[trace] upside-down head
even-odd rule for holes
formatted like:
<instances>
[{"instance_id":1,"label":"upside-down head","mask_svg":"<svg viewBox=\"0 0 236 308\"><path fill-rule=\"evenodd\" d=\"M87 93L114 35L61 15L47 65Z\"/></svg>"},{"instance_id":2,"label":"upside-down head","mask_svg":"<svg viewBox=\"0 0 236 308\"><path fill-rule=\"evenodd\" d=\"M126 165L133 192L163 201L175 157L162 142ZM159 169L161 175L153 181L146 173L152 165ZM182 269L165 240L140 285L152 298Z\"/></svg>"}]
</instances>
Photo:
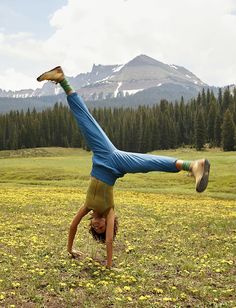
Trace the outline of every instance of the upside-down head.
<instances>
[{"instance_id":1,"label":"upside-down head","mask_svg":"<svg viewBox=\"0 0 236 308\"><path fill-rule=\"evenodd\" d=\"M96 218L92 216L90 222L89 227L89 231L90 233L96 241L103 243L107 242L106 241L106 218L102 217L96 217ZM115 217L114 224L114 228L113 239L115 239L118 229L118 220L116 216Z\"/></svg>"}]
</instances>

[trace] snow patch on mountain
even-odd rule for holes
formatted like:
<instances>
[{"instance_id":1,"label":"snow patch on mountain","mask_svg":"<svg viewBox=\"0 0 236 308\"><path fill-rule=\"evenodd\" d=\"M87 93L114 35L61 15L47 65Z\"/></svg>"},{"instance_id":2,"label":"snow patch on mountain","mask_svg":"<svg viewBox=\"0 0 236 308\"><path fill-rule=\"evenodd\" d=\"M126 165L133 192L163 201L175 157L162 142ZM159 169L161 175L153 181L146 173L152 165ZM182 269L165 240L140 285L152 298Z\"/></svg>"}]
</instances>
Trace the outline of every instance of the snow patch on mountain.
<instances>
[{"instance_id":1,"label":"snow patch on mountain","mask_svg":"<svg viewBox=\"0 0 236 308\"><path fill-rule=\"evenodd\" d=\"M57 95L61 93L61 89L58 85L56 88L55 86L55 95Z\"/></svg>"},{"instance_id":2,"label":"snow patch on mountain","mask_svg":"<svg viewBox=\"0 0 236 308\"><path fill-rule=\"evenodd\" d=\"M130 95L133 95L139 92L145 90L143 89L137 89L133 90L123 90L124 95L128 95L126 94Z\"/></svg>"},{"instance_id":3,"label":"snow patch on mountain","mask_svg":"<svg viewBox=\"0 0 236 308\"><path fill-rule=\"evenodd\" d=\"M113 73L118 72L126 65L124 64L120 65L119 65L111 71L115 72Z\"/></svg>"},{"instance_id":4,"label":"snow patch on mountain","mask_svg":"<svg viewBox=\"0 0 236 308\"><path fill-rule=\"evenodd\" d=\"M113 76L108 76L104 78L95 82L94 83L94 84L101 83L108 81L108 79L109 79Z\"/></svg>"},{"instance_id":5,"label":"snow patch on mountain","mask_svg":"<svg viewBox=\"0 0 236 308\"><path fill-rule=\"evenodd\" d=\"M122 82L118 82L118 85L115 91L114 92L114 97L117 97L119 90L122 85Z\"/></svg>"},{"instance_id":6,"label":"snow patch on mountain","mask_svg":"<svg viewBox=\"0 0 236 308\"><path fill-rule=\"evenodd\" d=\"M177 71L178 67L172 64L168 65L172 68L176 69Z\"/></svg>"}]
</instances>

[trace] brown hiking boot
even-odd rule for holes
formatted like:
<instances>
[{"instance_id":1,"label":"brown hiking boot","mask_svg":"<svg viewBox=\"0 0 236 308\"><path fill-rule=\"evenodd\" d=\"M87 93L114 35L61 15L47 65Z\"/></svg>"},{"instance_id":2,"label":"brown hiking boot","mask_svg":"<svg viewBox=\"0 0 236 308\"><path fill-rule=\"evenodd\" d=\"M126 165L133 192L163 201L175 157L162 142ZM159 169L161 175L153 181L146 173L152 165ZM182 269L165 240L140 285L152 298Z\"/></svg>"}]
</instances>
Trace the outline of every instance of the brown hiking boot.
<instances>
[{"instance_id":1,"label":"brown hiking boot","mask_svg":"<svg viewBox=\"0 0 236 308\"><path fill-rule=\"evenodd\" d=\"M202 192L207 188L209 176L210 168L210 162L206 159L200 159L202 160L198 160L194 161L192 166L191 167L191 172L194 177L195 177L196 185L196 191L198 192Z\"/></svg>"},{"instance_id":2,"label":"brown hiking boot","mask_svg":"<svg viewBox=\"0 0 236 308\"><path fill-rule=\"evenodd\" d=\"M49 71L45 72L37 78L37 81L42 81L47 80L52 81L56 83L58 83L62 81L65 78L64 73L61 67L59 66L56 67Z\"/></svg>"}]
</instances>

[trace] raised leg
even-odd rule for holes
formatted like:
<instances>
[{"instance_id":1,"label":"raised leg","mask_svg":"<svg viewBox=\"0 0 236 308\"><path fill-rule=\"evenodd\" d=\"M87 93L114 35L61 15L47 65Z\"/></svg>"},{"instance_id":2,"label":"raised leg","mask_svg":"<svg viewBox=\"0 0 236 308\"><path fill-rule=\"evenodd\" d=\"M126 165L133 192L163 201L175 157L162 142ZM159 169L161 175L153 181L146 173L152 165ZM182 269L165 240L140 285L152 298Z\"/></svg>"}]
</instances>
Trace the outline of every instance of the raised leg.
<instances>
[{"instance_id":1,"label":"raised leg","mask_svg":"<svg viewBox=\"0 0 236 308\"><path fill-rule=\"evenodd\" d=\"M75 92L66 79L62 67L58 66L49 71L45 72L37 78L38 81L42 81L47 80L52 81L55 83L59 83L64 90L67 96L68 103L86 140L90 148L94 153L96 155L103 158L107 155L112 153L116 149L105 133L89 111L82 98Z\"/></svg>"},{"instance_id":2,"label":"raised leg","mask_svg":"<svg viewBox=\"0 0 236 308\"><path fill-rule=\"evenodd\" d=\"M89 111L82 98L75 92L67 96L68 103L70 108L73 113L82 132L90 148L95 154L103 156L112 153L116 149L105 133Z\"/></svg>"}]
</instances>

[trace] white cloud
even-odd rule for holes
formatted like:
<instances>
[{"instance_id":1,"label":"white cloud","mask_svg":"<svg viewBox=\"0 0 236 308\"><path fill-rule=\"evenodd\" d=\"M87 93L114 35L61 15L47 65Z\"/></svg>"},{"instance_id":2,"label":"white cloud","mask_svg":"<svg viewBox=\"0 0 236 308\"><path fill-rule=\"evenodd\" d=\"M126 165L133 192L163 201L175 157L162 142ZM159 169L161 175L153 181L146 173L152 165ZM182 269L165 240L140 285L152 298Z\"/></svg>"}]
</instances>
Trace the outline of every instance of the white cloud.
<instances>
[{"instance_id":1,"label":"white cloud","mask_svg":"<svg viewBox=\"0 0 236 308\"><path fill-rule=\"evenodd\" d=\"M51 66L54 62L57 63L60 61L60 58L57 59L53 53L49 53L45 46L45 42L37 40L29 33L19 33L8 35L0 32L0 56L1 60L0 73L0 89L9 89L13 90L25 88L36 88L40 86L36 81L36 76L40 73L42 68L46 69Z\"/></svg>"},{"instance_id":2,"label":"white cloud","mask_svg":"<svg viewBox=\"0 0 236 308\"><path fill-rule=\"evenodd\" d=\"M235 2L230 0L183 0L179 1L173 0L131 0L127 1L119 0L115 1L105 0L88 0L84 1L70 0L67 6L55 13L50 24L57 29L55 33L47 43L50 50L55 46L62 45L63 64L72 75L82 71L90 70L92 63L124 63L140 53L144 53L164 62L181 65L191 70L207 83L218 85L236 82L236 63L234 59L236 52L236 17L231 14L235 7Z\"/></svg>"},{"instance_id":3,"label":"white cloud","mask_svg":"<svg viewBox=\"0 0 236 308\"><path fill-rule=\"evenodd\" d=\"M26 74L18 72L16 72L14 68L10 68L6 70L1 72L0 77L0 88L6 90L18 90L25 89L34 88L38 87L38 84L36 82L35 78L32 77ZM9 84L9 80L11 81Z\"/></svg>"},{"instance_id":4,"label":"white cloud","mask_svg":"<svg viewBox=\"0 0 236 308\"><path fill-rule=\"evenodd\" d=\"M139 54L146 54L158 60L183 66L190 70L205 82L211 85L224 85L236 82L236 63L234 59L236 52L236 16L233 14L236 10L235 0L138 0L118 0L114 1L108 0L88 0L84 1L68 0L68 4L59 10L51 17L50 24L55 30L54 34L46 41L39 41L31 35L19 34L15 37L0 35L0 56L11 61L13 67L31 78L45 70L59 64L63 66L68 75L73 75L90 70L93 63L110 64L123 64ZM6 63L4 69L7 70Z\"/></svg>"}]
</instances>

